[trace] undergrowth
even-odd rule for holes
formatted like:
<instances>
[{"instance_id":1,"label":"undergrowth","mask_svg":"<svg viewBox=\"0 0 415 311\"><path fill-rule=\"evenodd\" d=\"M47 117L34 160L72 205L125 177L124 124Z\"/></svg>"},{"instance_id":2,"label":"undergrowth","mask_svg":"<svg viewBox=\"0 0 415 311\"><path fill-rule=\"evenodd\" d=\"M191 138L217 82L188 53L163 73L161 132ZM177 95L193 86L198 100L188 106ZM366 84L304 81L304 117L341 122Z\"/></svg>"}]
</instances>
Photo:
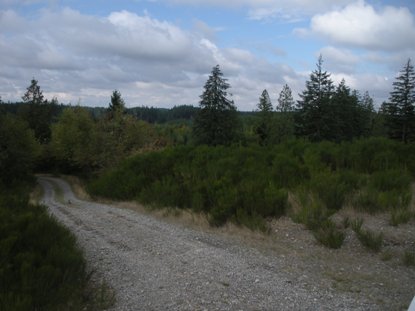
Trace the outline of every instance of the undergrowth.
<instances>
[{"instance_id":1,"label":"undergrowth","mask_svg":"<svg viewBox=\"0 0 415 311\"><path fill-rule=\"evenodd\" d=\"M77 245L75 236L48 214L44 206L28 204L29 197L27 187L17 189L9 189L0 192L0 310L98 310L102 309L98 300L88 293L97 292L89 290L92 285L86 269L86 264L82 252Z\"/></svg>"},{"instance_id":2,"label":"undergrowth","mask_svg":"<svg viewBox=\"0 0 415 311\"><path fill-rule=\"evenodd\" d=\"M296 221L304 223L314 234L321 243L337 247L342 243L344 236L340 229L331 224L330 216L349 204L360 210L372 213L383 211L393 211L391 224L406 222L407 216L400 212L407 208L411 200L410 184L415 172L415 166L409 159L415 148L411 145L405 146L396 142L381 138L372 138L338 144L326 142L312 143L301 140L293 140L269 147L261 147L256 145L242 146L190 146L170 148L161 151L145 153L129 158L118 166L107 171L89 183L88 191L93 195L122 200L137 200L145 204L189 209L207 214L211 225L220 226L229 221L256 230L267 231L267 218L276 218L286 214L289 209L288 193L306 193L305 200L300 198L301 205L293 215Z\"/></svg>"}]
</instances>

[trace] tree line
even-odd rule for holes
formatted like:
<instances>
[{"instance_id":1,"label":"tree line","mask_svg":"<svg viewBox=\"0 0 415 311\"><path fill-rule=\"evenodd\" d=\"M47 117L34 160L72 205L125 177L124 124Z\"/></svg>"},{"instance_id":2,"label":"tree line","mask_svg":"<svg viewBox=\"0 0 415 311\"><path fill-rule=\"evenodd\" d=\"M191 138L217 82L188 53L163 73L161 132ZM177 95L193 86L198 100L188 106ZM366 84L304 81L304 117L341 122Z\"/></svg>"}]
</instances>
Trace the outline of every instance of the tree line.
<instances>
[{"instance_id":1,"label":"tree line","mask_svg":"<svg viewBox=\"0 0 415 311\"><path fill-rule=\"evenodd\" d=\"M305 90L299 94L300 99L297 103L293 100L292 91L288 85L284 85L278 99L278 103L274 110L267 90L263 91L259 99L257 119L254 130L258 142L262 145L274 144L293 137L302 137L312 141L331 141L335 142L348 141L362 137L387 135L389 137L406 143L415 139L415 73L410 58L393 84L393 88L388 102L383 103L380 110L376 112L374 107L373 100L367 91L362 95L356 90L352 90L343 79L336 87L330 77L332 75L323 69L323 60L320 55L317 63L317 67L306 82ZM218 66L214 67L201 95L200 108L201 110L195 119L193 130L194 135L199 143L208 145L231 144L241 140L235 103L228 98L229 84Z\"/></svg>"},{"instance_id":2,"label":"tree line","mask_svg":"<svg viewBox=\"0 0 415 311\"><path fill-rule=\"evenodd\" d=\"M41 170L49 170L53 167L67 171L83 171L90 172L114 165L125 157L138 152L163 148L170 145L190 144L227 145L233 144L270 146L295 138L304 138L313 142L328 140L337 143L372 136L384 136L407 143L415 139L415 115L414 111L415 95L415 75L412 63L409 59L396 79L388 102L383 103L379 110L375 111L373 100L366 91L362 96L357 90L352 90L343 79L336 87L331 79L330 74L324 70L321 56L315 69L310 75L300 96L300 100L295 103L290 86L284 85L279 95L278 102L274 107L267 90L263 91L259 98L256 113L239 113L229 94L230 85L218 65L213 68L200 97L199 107L187 106L176 106L170 110L150 107L139 107L127 109L121 94L118 90L114 90L107 108L91 108L76 106L66 106L59 104L56 98L49 100L45 99L37 80L33 79L22 98L22 104L0 104L0 112L4 119L14 118L6 113L13 113L22 123L9 121L4 123L27 128L32 131L35 139L40 148L33 148L38 155L37 168ZM11 159L18 163L18 156L10 156ZM7 136L5 128L2 136ZM11 140L3 139L3 146L7 141ZM28 135L22 135L21 141Z\"/></svg>"}]
</instances>

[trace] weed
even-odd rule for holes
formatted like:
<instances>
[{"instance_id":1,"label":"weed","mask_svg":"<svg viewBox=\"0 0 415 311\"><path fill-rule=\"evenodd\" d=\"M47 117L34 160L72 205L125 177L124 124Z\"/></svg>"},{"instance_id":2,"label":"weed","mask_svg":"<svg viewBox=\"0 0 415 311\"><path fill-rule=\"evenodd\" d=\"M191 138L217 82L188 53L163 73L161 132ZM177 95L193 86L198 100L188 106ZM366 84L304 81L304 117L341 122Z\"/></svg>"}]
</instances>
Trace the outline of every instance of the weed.
<instances>
[{"instance_id":1,"label":"weed","mask_svg":"<svg viewBox=\"0 0 415 311\"><path fill-rule=\"evenodd\" d=\"M399 224L403 224L408 223L411 218L412 215L410 210L406 208L401 208L399 209L395 209L391 211L391 216L390 221L389 221L392 226L398 226Z\"/></svg>"},{"instance_id":2,"label":"weed","mask_svg":"<svg viewBox=\"0 0 415 311\"><path fill-rule=\"evenodd\" d=\"M357 231L355 231L359 240L362 244L364 246L368 249L375 252L379 252L381 250L383 243L383 234L381 233L377 234L369 230L365 229L361 229Z\"/></svg>"},{"instance_id":3,"label":"weed","mask_svg":"<svg viewBox=\"0 0 415 311\"><path fill-rule=\"evenodd\" d=\"M407 266L415 266L415 251L407 250L406 250L403 255L403 263Z\"/></svg>"},{"instance_id":4,"label":"weed","mask_svg":"<svg viewBox=\"0 0 415 311\"><path fill-rule=\"evenodd\" d=\"M323 222L319 228L314 230L314 235L317 240L318 241L323 245L330 248L337 249L341 247L345 238L345 236L344 232L338 230L334 224L334 223L327 219L327 220Z\"/></svg>"},{"instance_id":5,"label":"weed","mask_svg":"<svg viewBox=\"0 0 415 311\"><path fill-rule=\"evenodd\" d=\"M392 259L393 258L393 254L391 250L386 250L382 252L381 256L381 260L384 261L388 261Z\"/></svg>"},{"instance_id":6,"label":"weed","mask_svg":"<svg viewBox=\"0 0 415 311\"><path fill-rule=\"evenodd\" d=\"M350 222L351 228L356 232L360 231L364 221L363 220L362 218L357 218Z\"/></svg>"},{"instance_id":7,"label":"weed","mask_svg":"<svg viewBox=\"0 0 415 311\"><path fill-rule=\"evenodd\" d=\"M342 219L342 224L343 228L347 229L348 228L351 226L351 222L352 222L350 218L350 217L347 216Z\"/></svg>"}]
</instances>

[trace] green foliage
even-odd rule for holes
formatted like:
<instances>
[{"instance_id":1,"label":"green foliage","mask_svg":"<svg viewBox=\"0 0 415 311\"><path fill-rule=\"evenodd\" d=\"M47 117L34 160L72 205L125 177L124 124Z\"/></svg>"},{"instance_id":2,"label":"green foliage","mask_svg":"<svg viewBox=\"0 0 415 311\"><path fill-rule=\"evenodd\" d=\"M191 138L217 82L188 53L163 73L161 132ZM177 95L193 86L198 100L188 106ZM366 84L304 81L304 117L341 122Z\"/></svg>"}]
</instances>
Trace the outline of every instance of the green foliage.
<instances>
[{"instance_id":1,"label":"green foliage","mask_svg":"<svg viewBox=\"0 0 415 311\"><path fill-rule=\"evenodd\" d=\"M258 123L256 127L256 133L258 136L260 145L267 145L271 142L272 132L272 123L273 109L271 101L267 90L264 90L259 98L259 102L257 106L259 113L259 118Z\"/></svg>"},{"instance_id":2,"label":"green foliage","mask_svg":"<svg viewBox=\"0 0 415 311\"><path fill-rule=\"evenodd\" d=\"M49 310L66 309L68 305L79 305L80 309L86 297L83 297L87 279L85 268L85 262L81 250L77 247L75 237L65 228L50 217L43 206L34 206L27 203L28 195L22 195L21 191L9 188L7 192L0 192L0 310Z\"/></svg>"},{"instance_id":3,"label":"green foliage","mask_svg":"<svg viewBox=\"0 0 415 311\"><path fill-rule=\"evenodd\" d=\"M367 229L362 229L362 223L360 222L356 222L352 227L362 245L368 249L375 252L379 252L381 250L383 243L383 234L382 232L377 234Z\"/></svg>"},{"instance_id":4,"label":"green foliage","mask_svg":"<svg viewBox=\"0 0 415 311\"><path fill-rule=\"evenodd\" d=\"M314 175L310 182L311 186L310 186L319 198L325 205L327 209L336 211L341 209L345 202L347 196L352 192L354 180L347 180L347 177L355 177L350 175L336 173L322 172Z\"/></svg>"},{"instance_id":5,"label":"green foliage","mask_svg":"<svg viewBox=\"0 0 415 311\"><path fill-rule=\"evenodd\" d=\"M351 221L351 228L356 232L361 231L362 226L364 221L362 218L358 218Z\"/></svg>"},{"instance_id":6,"label":"green foliage","mask_svg":"<svg viewBox=\"0 0 415 311\"><path fill-rule=\"evenodd\" d=\"M378 171L371 175L366 186L358 193L355 199L355 206L361 209L372 213L386 210L403 209L407 208L410 203L412 195L410 187L411 179L406 171L398 170L388 170L384 171Z\"/></svg>"},{"instance_id":7,"label":"green foliage","mask_svg":"<svg viewBox=\"0 0 415 311\"><path fill-rule=\"evenodd\" d=\"M403 255L403 263L407 266L415 266L415 251L411 250L406 250Z\"/></svg>"},{"instance_id":8,"label":"green foliage","mask_svg":"<svg viewBox=\"0 0 415 311\"><path fill-rule=\"evenodd\" d=\"M52 138L50 146L50 151L61 170L68 172L89 172L116 164L123 158L135 152L146 145L151 137L152 133L150 127L145 122L139 121L128 115L115 111L111 118L105 118L95 121L87 109L80 107L72 107L64 110L56 123L52 127Z\"/></svg>"},{"instance_id":9,"label":"green foliage","mask_svg":"<svg viewBox=\"0 0 415 311\"><path fill-rule=\"evenodd\" d=\"M411 211L407 208L397 208L399 209L394 209L391 211L390 224L393 226L397 226L400 224L404 224L409 222L412 216L412 215Z\"/></svg>"},{"instance_id":10,"label":"green foliage","mask_svg":"<svg viewBox=\"0 0 415 311\"><path fill-rule=\"evenodd\" d=\"M345 236L344 232L338 230L333 222L328 219L327 220L321 223L320 225L313 233L317 241L318 241L323 245L330 248L337 249L341 247L344 241L345 237Z\"/></svg>"},{"instance_id":11,"label":"green foliage","mask_svg":"<svg viewBox=\"0 0 415 311\"><path fill-rule=\"evenodd\" d=\"M33 131L29 129L27 123L14 116L0 114L0 185L7 185L9 186L17 182L22 182L31 178L31 174L38 156L40 153L40 147L34 136Z\"/></svg>"},{"instance_id":12,"label":"green foliage","mask_svg":"<svg viewBox=\"0 0 415 311\"><path fill-rule=\"evenodd\" d=\"M361 99L357 91L353 91L346 85L344 79L335 90L329 73L322 70L323 61L321 55L317 64L317 69L311 73L310 78L306 83L306 89L300 95L301 99L298 103L296 118L296 132L298 136L306 137L312 141L319 141L326 140L338 142L345 141L350 141L356 138L367 136L373 128L373 104L371 104L369 95L367 94Z\"/></svg>"},{"instance_id":13,"label":"green foliage","mask_svg":"<svg viewBox=\"0 0 415 311\"><path fill-rule=\"evenodd\" d=\"M327 142L311 143L299 140L291 140L274 147L262 147L256 146L192 146L169 148L159 152L152 152L139 155L126 160L120 165L104 173L100 177L89 184L89 190L92 194L123 200L135 199L157 206L168 206L191 209L198 212L208 213L212 225L220 225L230 220L250 227L263 228L262 221L268 217L279 217L287 212L288 190L305 189L306 198L302 203L302 208L294 217L312 230L317 230L335 212L349 203L361 209L371 212L403 208L409 204L411 197L409 186L411 179L405 168L409 162L405 153L412 152L411 148L400 148L396 143L381 139L366 139L352 143L336 144ZM361 155L371 155L377 147L384 155L381 161L375 156L362 160ZM327 234L334 234L333 230L327 227Z\"/></svg>"},{"instance_id":14,"label":"green foliage","mask_svg":"<svg viewBox=\"0 0 415 311\"><path fill-rule=\"evenodd\" d=\"M415 71L410 59L409 58L403 69L393 84L394 88L390 95L390 102L385 105L385 113L390 137L406 143L415 139Z\"/></svg>"},{"instance_id":15,"label":"green foliage","mask_svg":"<svg viewBox=\"0 0 415 311\"><path fill-rule=\"evenodd\" d=\"M22 105L19 113L22 118L29 124L29 126L34 132L36 138L40 143L45 144L49 142L51 137L51 131L50 127L57 104L55 99L50 104L46 99L45 101L37 80L31 79L31 84L22 98L26 105Z\"/></svg>"},{"instance_id":16,"label":"green foliage","mask_svg":"<svg viewBox=\"0 0 415 311\"><path fill-rule=\"evenodd\" d=\"M98 179L89 184L89 191L95 195L108 196L117 199L137 199L145 203L156 205L188 208L209 214L209 219L212 225L220 225L229 220L252 227L260 228L264 226L263 219L270 217L278 217L286 213L288 192L281 188L285 186L281 181L274 177L272 169L274 155L272 151L264 152L263 148L224 147L220 146L216 147L198 146L200 147L182 147L144 154L129 159L123 162L121 166L104 174ZM246 219L252 219L252 223Z\"/></svg>"},{"instance_id":17,"label":"green foliage","mask_svg":"<svg viewBox=\"0 0 415 311\"><path fill-rule=\"evenodd\" d=\"M110 118L112 118L117 114L121 114L125 113L125 103L123 99L122 98L121 94L118 90L114 90L111 96L111 101L108 108Z\"/></svg>"},{"instance_id":18,"label":"green foliage","mask_svg":"<svg viewBox=\"0 0 415 311\"><path fill-rule=\"evenodd\" d=\"M297 128L297 133L302 136L308 137L311 141L320 141L325 138L330 128L327 126L328 116L325 112L329 106L333 91L333 83L328 72L324 71L322 67L323 63L322 57L320 56L317 64L317 68L310 76L310 80L306 81L306 89L300 95L301 99L298 103Z\"/></svg>"},{"instance_id":19,"label":"green foliage","mask_svg":"<svg viewBox=\"0 0 415 311\"><path fill-rule=\"evenodd\" d=\"M214 146L219 145L228 145L236 141L238 137L239 125L238 117L236 107L233 102L227 98L228 94L227 90L230 86L223 77L223 75L218 65L212 69L211 74L204 87L204 91L201 97L200 106L200 110L196 116L194 121L193 128L194 138L197 143L210 145Z\"/></svg>"}]
</instances>

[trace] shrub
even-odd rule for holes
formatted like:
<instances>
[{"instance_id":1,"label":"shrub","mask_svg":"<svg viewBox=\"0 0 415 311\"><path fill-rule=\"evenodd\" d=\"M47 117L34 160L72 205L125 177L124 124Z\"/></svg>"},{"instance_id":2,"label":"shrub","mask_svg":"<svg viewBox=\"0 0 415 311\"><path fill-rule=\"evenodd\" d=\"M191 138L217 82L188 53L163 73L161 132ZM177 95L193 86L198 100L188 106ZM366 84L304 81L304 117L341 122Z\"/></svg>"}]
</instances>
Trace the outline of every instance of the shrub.
<instances>
[{"instance_id":1,"label":"shrub","mask_svg":"<svg viewBox=\"0 0 415 311\"><path fill-rule=\"evenodd\" d=\"M345 238L345 236L344 232L338 230L333 222L328 219L327 220L321 223L320 226L313 231L315 238L323 245L330 248L337 249L341 247Z\"/></svg>"},{"instance_id":2,"label":"shrub","mask_svg":"<svg viewBox=\"0 0 415 311\"><path fill-rule=\"evenodd\" d=\"M403 192L407 192L410 186L411 181L411 177L406 171L400 170L389 170L376 172L372 174L370 179L370 183L373 187L375 189L382 192L393 191Z\"/></svg>"},{"instance_id":3,"label":"shrub","mask_svg":"<svg viewBox=\"0 0 415 311\"><path fill-rule=\"evenodd\" d=\"M258 231L267 232L269 228L268 227L263 217L260 216L256 214L249 214L245 209L239 208L236 211L235 219L236 218L237 223L255 231L258 230Z\"/></svg>"},{"instance_id":4,"label":"shrub","mask_svg":"<svg viewBox=\"0 0 415 311\"><path fill-rule=\"evenodd\" d=\"M341 175L333 173L326 172L324 173L316 174L309 183L311 183L311 187L315 192L320 200L322 201L329 210L337 210L341 209L346 199L346 197L352 190L352 188L342 180Z\"/></svg>"},{"instance_id":5,"label":"shrub","mask_svg":"<svg viewBox=\"0 0 415 311\"><path fill-rule=\"evenodd\" d=\"M403 255L403 263L407 266L415 266L415 251L407 250L406 250Z\"/></svg>"},{"instance_id":6,"label":"shrub","mask_svg":"<svg viewBox=\"0 0 415 311\"><path fill-rule=\"evenodd\" d=\"M1 260L0 277L0 310L51 310L64 309L69 300L73 304L79 304L84 300L83 292L87 282L87 276L85 270L85 262L81 250L77 247L74 235L52 218L48 214L43 206L28 205L26 200L19 199L15 196L0 194L0 242L0 256Z\"/></svg>"},{"instance_id":7,"label":"shrub","mask_svg":"<svg viewBox=\"0 0 415 311\"><path fill-rule=\"evenodd\" d=\"M398 226L399 224L403 224L408 223L411 218L412 215L409 209L405 208L400 208L398 209L393 209L391 212L390 224L393 226Z\"/></svg>"},{"instance_id":8,"label":"shrub","mask_svg":"<svg viewBox=\"0 0 415 311\"><path fill-rule=\"evenodd\" d=\"M380 207L378 193L377 191L371 188L365 188L358 192L354 200L354 206L358 209L369 212L370 213L374 213L380 211Z\"/></svg>"},{"instance_id":9,"label":"shrub","mask_svg":"<svg viewBox=\"0 0 415 311\"><path fill-rule=\"evenodd\" d=\"M375 252L379 252L381 250L383 243L383 234L381 233L377 234L369 230L365 229L358 229L360 230L355 231L359 240L362 244L364 246L368 249Z\"/></svg>"},{"instance_id":10,"label":"shrub","mask_svg":"<svg viewBox=\"0 0 415 311\"><path fill-rule=\"evenodd\" d=\"M360 232L363 224L363 219L361 218L357 218L350 222L352 230L356 232Z\"/></svg>"}]
</instances>

